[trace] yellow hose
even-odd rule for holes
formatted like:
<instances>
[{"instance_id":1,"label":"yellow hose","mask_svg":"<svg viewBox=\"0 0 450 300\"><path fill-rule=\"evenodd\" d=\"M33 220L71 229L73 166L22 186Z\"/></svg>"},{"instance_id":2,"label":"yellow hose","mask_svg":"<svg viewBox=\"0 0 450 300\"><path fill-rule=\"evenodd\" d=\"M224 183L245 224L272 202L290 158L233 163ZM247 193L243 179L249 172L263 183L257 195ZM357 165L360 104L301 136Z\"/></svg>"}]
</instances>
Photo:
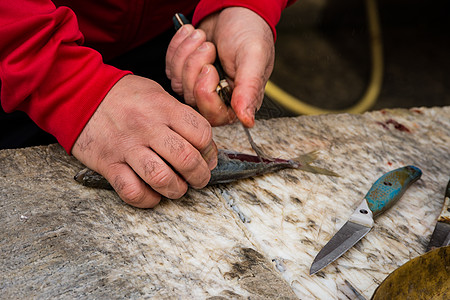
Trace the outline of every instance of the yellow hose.
<instances>
[{"instance_id":1,"label":"yellow hose","mask_svg":"<svg viewBox=\"0 0 450 300\"><path fill-rule=\"evenodd\" d=\"M376 4L376 0L365 0L368 20L368 25L370 37L371 51L371 70L370 81L365 93L359 101L354 106L341 110L330 110L324 109L310 105L291 95L283 90L271 81L268 81L265 90L266 95L294 113L301 114L311 115L331 113L361 113L368 110L375 104L381 89L383 77L383 55L381 33L379 18Z\"/></svg>"}]
</instances>

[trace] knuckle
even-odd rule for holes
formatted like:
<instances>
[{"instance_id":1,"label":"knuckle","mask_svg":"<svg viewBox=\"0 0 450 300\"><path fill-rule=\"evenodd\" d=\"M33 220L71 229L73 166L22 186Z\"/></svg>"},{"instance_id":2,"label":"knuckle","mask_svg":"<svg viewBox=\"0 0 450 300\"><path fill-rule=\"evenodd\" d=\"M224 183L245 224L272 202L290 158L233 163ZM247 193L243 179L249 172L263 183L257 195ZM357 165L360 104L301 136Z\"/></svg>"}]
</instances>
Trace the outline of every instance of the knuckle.
<instances>
[{"instance_id":1,"label":"knuckle","mask_svg":"<svg viewBox=\"0 0 450 300\"><path fill-rule=\"evenodd\" d=\"M169 69L168 65L165 69L166 77L167 75L168 79L172 79L170 67ZM167 66L167 63L166 64Z\"/></svg>"},{"instance_id":2,"label":"knuckle","mask_svg":"<svg viewBox=\"0 0 450 300\"><path fill-rule=\"evenodd\" d=\"M252 78L248 78L247 82L246 83L246 89L247 87L248 94L254 95L254 96L253 100L257 102L264 97L264 93L265 79L261 76L257 76Z\"/></svg>"},{"instance_id":3,"label":"knuckle","mask_svg":"<svg viewBox=\"0 0 450 300\"><path fill-rule=\"evenodd\" d=\"M171 63L173 66L178 65L185 60L186 56L186 52L185 50L186 46L185 44L181 44L175 52L172 57L172 61Z\"/></svg>"},{"instance_id":4,"label":"knuckle","mask_svg":"<svg viewBox=\"0 0 450 300\"><path fill-rule=\"evenodd\" d=\"M174 175L172 171L167 167L161 167L156 169L155 169L149 177L147 183L148 181L149 185L155 189L160 189L169 186L170 183Z\"/></svg>"},{"instance_id":5,"label":"knuckle","mask_svg":"<svg viewBox=\"0 0 450 300\"><path fill-rule=\"evenodd\" d=\"M214 98L219 97L217 93L216 92L217 82L215 82L208 80L199 80L197 79L194 85L194 97L199 100L200 99L207 102L215 102Z\"/></svg>"},{"instance_id":6,"label":"knuckle","mask_svg":"<svg viewBox=\"0 0 450 300\"><path fill-rule=\"evenodd\" d=\"M174 92L175 92L181 95L183 92L183 85L181 81L182 80L176 79L172 79L171 82L171 86Z\"/></svg>"},{"instance_id":7,"label":"knuckle","mask_svg":"<svg viewBox=\"0 0 450 300\"><path fill-rule=\"evenodd\" d=\"M185 100L186 104L190 105L191 106L195 106L196 100L193 93L192 83L190 82L190 78L187 78L187 76L183 82L183 88L182 86L183 92L183 96ZM188 71L187 74L189 73Z\"/></svg>"},{"instance_id":8,"label":"knuckle","mask_svg":"<svg viewBox=\"0 0 450 300\"><path fill-rule=\"evenodd\" d=\"M183 67L185 73L189 74L192 70L201 68L200 67L199 64L198 57L194 55L190 55L186 60Z\"/></svg>"},{"instance_id":9,"label":"knuckle","mask_svg":"<svg viewBox=\"0 0 450 300\"><path fill-rule=\"evenodd\" d=\"M126 129L133 131L141 131L142 129L147 127L148 121L147 122L148 117L144 114L142 112L136 111L129 111L129 115L132 115L133 117L127 119Z\"/></svg>"},{"instance_id":10,"label":"knuckle","mask_svg":"<svg viewBox=\"0 0 450 300\"><path fill-rule=\"evenodd\" d=\"M203 126L199 126L199 131L201 131L200 138L198 145L199 148L202 149L206 148L212 141L212 135L213 137L211 125L206 119Z\"/></svg>"},{"instance_id":11,"label":"knuckle","mask_svg":"<svg viewBox=\"0 0 450 300\"><path fill-rule=\"evenodd\" d=\"M180 164L180 171L187 171L194 170L201 162L200 157L201 157L199 153L190 149L183 149L180 154L179 156Z\"/></svg>"},{"instance_id":12,"label":"knuckle","mask_svg":"<svg viewBox=\"0 0 450 300\"><path fill-rule=\"evenodd\" d=\"M134 206L138 205L144 202L145 200L145 193L143 189L135 184L129 183L123 183L120 189L118 192L121 197L125 202L130 204Z\"/></svg>"},{"instance_id":13,"label":"knuckle","mask_svg":"<svg viewBox=\"0 0 450 300\"><path fill-rule=\"evenodd\" d=\"M259 91L264 84L264 80L263 76L256 76L252 78L249 78L247 84L250 88L254 89L254 90L259 92Z\"/></svg>"},{"instance_id":14,"label":"knuckle","mask_svg":"<svg viewBox=\"0 0 450 300\"><path fill-rule=\"evenodd\" d=\"M205 84L198 82L196 82L194 88L194 97L198 99L206 99L208 98L210 93L207 86Z\"/></svg>"}]
</instances>

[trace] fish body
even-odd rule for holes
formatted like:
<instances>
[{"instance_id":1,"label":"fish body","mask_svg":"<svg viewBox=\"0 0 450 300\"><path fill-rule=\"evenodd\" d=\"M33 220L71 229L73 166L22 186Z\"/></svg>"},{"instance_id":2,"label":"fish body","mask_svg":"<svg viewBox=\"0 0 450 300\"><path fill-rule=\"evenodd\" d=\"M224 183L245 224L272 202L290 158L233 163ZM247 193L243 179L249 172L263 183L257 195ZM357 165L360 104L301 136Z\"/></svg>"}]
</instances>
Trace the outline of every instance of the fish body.
<instances>
[{"instance_id":1,"label":"fish body","mask_svg":"<svg viewBox=\"0 0 450 300\"><path fill-rule=\"evenodd\" d=\"M309 153L293 159L271 158L262 157L228 150L219 150L217 166L211 172L211 177L208 186L223 183L227 183L264 174L269 173L288 168L299 169L310 172L333 176L339 176L331 171L310 165L316 158L316 152ZM104 177L91 169L85 168L76 174L74 178L75 180L85 186L104 189L113 189L112 187Z\"/></svg>"},{"instance_id":2,"label":"fish body","mask_svg":"<svg viewBox=\"0 0 450 300\"><path fill-rule=\"evenodd\" d=\"M226 150L219 150L217 166L211 172L211 178L208 185L212 185L222 183L227 183L242 179L261 175L267 173L274 172L282 169L291 168L299 168L300 164L294 160L281 159L277 158L272 159L268 159L257 156Z\"/></svg>"}]
</instances>

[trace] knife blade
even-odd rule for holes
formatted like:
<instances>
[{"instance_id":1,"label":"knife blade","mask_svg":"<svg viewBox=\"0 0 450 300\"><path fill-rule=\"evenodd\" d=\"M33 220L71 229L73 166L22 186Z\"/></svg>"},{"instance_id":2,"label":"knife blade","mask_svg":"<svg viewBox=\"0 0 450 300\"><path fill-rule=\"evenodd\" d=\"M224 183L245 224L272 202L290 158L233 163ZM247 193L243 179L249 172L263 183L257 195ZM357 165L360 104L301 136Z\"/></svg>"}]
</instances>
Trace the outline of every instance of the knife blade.
<instances>
[{"instance_id":1,"label":"knife blade","mask_svg":"<svg viewBox=\"0 0 450 300\"><path fill-rule=\"evenodd\" d=\"M439 216L434 230L431 238L427 247L427 252L435 248L446 246L450 245L450 179L446 188L446 189L443 207Z\"/></svg>"},{"instance_id":2,"label":"knife blade","mask_svg":"<svg viewBox=\"0 0 450 300\"><path fill-rule=\"evenodd\" d=\"M358 207L353 213L345 224L341 228L320 251L315 258L310 269L310 275L314 274L338 258L365 236L371 229L374 223L374 218L384 212L397 202L408 188L412 184L420 178L422 174L421 170L414 166L406 166L391 171L381 176L372 186Z\"/></svg>"}]
</instances>

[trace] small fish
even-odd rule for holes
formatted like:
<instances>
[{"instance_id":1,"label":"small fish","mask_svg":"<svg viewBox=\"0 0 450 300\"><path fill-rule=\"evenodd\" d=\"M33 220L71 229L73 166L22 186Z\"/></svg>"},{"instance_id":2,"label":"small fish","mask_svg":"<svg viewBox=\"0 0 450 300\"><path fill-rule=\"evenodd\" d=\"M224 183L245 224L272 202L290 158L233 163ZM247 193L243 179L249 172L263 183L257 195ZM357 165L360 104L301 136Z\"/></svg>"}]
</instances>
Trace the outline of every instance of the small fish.
<instances>
[{"instance_id":1,"label":"small fish","mask_svg":"<svg viewBox=\"0 0 450 300\"><path fill-rule=\"evenodd\" d=\"M288 168L297 169L309 172L331 176L339 176L335 173L325 169L310 165L317 157L317 152L313 152L305 154L293 159L270 158L257 156L228 150L219 150L217 166L211 172L211 178L207 186L223 183L227 183L268 173ZM114 189L103 176L92 170L85 168L76 174L74 179L83 185L89 187L105 189Z\"/></svg>"},{"instance_id":2,"label":"small fish","mask_svg":"<svg viewBox=\"0 0 450 300\"><path fill-rule=\"evenodd\" d=\"M227 183L276 171L288 168L296 169L300 169L304 171L332 176L339 176L335 173L328 170L310 165L317 157L317 152L312 152L293 159L272 158L258 156L227 150L219 150L218 157L218 163L215 169L211 170L211 178L208 185L212 185L222 183Z\"/></svg>"}]
</instances>

